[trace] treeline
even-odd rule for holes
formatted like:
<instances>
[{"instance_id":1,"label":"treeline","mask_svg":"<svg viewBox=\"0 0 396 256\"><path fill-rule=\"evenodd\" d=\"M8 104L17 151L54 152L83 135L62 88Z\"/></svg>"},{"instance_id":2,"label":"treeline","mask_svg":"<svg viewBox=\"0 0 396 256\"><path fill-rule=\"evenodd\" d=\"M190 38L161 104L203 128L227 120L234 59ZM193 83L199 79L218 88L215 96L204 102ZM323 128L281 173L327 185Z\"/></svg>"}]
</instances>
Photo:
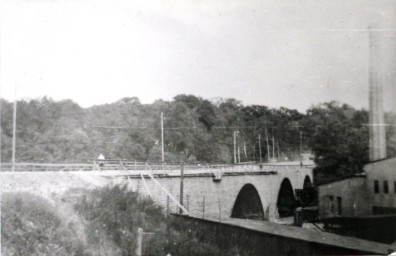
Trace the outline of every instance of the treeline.
<instances>
[{"instance_id":1,"label":"treeline","mask_svg":"<svg viewBox=\"0 0 396 256\"><path fill-rule=\"evenodd\" d=\"M234 132L239 131L235 135L241 162L250 161L260 161L259 136L261 136L261 160L268 161L267 140L270 154L282 160L299 160L300 134L302 134L302 147L304 152L313 152L316 160L324 169L359 170L368 159L368 114L366 110L357 110L349 106L333 102L313 106L304 114L292 109L283 108L275 109L259 105L245 105L234 99L219 99L215 102L191 95L178 95L171 101L158 100L151 104L141 104L138 98L124 98L114 103L84 108L70 100L54 101L48 98L44 98L37 100L17 101L17 126L16 157L17 162L85 162L95 158L101 153L108 159L126 159L144 161L161 161L161 113L164 113L164 131L165 157L166 161L179 161L183 151L186 161L192 162L219 163L233 163ZM13 103L1 100L1 162L11 162L12 148L12 127ZM388 139L394 134L394 126L387 126ZM396 121L395 114L387 114L388 123ZM388 154L394 156L394 146L389 142Z\"/></svg>"}]
</instances>

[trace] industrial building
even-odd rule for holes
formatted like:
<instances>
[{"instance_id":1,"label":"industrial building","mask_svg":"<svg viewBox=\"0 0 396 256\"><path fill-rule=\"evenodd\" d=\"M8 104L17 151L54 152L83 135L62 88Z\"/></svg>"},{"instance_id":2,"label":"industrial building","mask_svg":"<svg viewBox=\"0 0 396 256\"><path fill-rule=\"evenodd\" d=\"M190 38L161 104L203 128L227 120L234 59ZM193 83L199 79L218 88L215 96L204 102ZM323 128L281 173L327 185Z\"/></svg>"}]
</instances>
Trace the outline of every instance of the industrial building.
<instances>
[{"instance_id":1,"label":"industrial building","mask_svg":"<svg viewBox=\"0 0 396 256\"><path fill-rule=\"evenodd\" d=\"M382 89L381 52L380 32L376 31L370 31L370 41L369 106L369 155L370 161L364 168L364 172L323 184L318 186L319 216L319 220L325 224L325 229L338 233L388 243L392 243L396 242L396 158L386 158L386 146L385 129L382 94Z\"/></svg>"}]
</instances>

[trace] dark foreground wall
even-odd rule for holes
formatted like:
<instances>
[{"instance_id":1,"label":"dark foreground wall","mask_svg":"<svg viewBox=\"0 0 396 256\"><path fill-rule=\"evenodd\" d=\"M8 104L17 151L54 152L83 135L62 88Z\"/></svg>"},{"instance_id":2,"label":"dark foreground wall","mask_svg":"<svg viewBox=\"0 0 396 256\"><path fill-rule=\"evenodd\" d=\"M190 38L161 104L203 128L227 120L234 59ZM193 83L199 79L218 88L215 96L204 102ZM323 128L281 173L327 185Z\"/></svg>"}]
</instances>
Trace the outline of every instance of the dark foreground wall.
<instances>
[{"instance_id":1,"label":"dark foreground wall","mask_svg":"<svg viewBox=\"0 0 396 256\"><path fill-rule=\"evenodd\" d=\"M345 235L378 242L388 244L394 243L396 240L396 214L391 215L384 215L370 216L355 218L346 218L341 217L337 218L331 218L323 220L323 223L325 223L325 229L338 234Z\"/></svg>"},{"instance_id":2,"label":"dark foreground wall","mask_svg":"<svg viewBox=\"0 0 396 256\"><path fill-rule=\"evenodd\" d=\"M240 255L258 256L267 255L356 255L373 254L369 252L359 251L300 240L264 233L243 228L206 220L198 219L182 216L178 216L177 219L183 223L183 228L188 227L191 232L193 237L197 237L201 240L214 243L224 249L237 248Z\"/></svg>"}]
</instances>

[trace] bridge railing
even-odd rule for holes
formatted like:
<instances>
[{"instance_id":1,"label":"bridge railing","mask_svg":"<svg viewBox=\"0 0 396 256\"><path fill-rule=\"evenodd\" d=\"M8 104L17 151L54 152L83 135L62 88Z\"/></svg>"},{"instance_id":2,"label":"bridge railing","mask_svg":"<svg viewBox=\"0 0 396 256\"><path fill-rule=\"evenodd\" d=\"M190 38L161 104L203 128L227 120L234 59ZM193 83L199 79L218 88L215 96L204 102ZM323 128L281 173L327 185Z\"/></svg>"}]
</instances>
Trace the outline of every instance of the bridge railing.
<instances>
[{"instance_id":1,"label":"bridge railing","mask_svg":"<svg viewBox=\"0 0 396 256\"><path fill-rule=\"evenodd\" d=\"M137 171L148 170L156 172L157 171L171 171L180 170L180 164L155 163L134 161L112 160L107 160L104 162L95 160L92 164L68 163L15 163L15 171L19 172L22 171L81 171L106 170L107 171L118 170L131 171L135 170ZM257 164L246 164L242 165L224 164L185 164L183 167L186 172L202 170L206 172L208 171L233 172L251 172L264 171L268 172L272 171L276 172L282 169L289 168L311 168L315 166L311 165L306 165L302 166L296 165L287 165L265 164L261 165ZM13 171L12 163L1 163L1 171Z\"/></svg>"},{"instance_id":2,"label":"bridge railing","mask_svg":"<svg viewBox=\"0 0 396 256\"><path fill-rule=\"evenodd\" d=\"M14 167L14 171L19 172L23 172L46 171L88 171L97 170L97 166L93 164L60 164L38 163L16 163ZM10 163L1 163L1 172L12 171L14 166Z\"/></svg>"}]
</instances>

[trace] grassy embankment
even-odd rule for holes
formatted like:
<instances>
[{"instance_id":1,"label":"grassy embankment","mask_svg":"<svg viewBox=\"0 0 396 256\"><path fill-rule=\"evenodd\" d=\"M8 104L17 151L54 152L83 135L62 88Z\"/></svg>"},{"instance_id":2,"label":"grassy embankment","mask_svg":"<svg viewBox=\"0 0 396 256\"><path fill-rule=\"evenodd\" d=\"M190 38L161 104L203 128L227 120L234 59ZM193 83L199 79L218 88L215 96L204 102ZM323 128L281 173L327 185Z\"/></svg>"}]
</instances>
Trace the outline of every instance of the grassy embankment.
<instances>
[{"instance_id":1,"label":"grassy embankment","mask_svg":"<svg viewBox=\"0 0 396 256\"><path fill-rule=\"evenodd\" d=\"M63 205L55 204L41 197L26 193L3 193L2 204L2 255L135 255L137 235L137 230L140 226L146 232L152 232L152 235L145 235L143 241L143 255L165 255L169 253L173 255L239 255L240 248L231 246L227 243L215 243L220 240L197 223L170 216L165 216L163 209L148 198L139 196L137 193L129 191L124 187L115 186L100 188L85 192L81 195L73 198L62 197Z\"/></svg>"}]
</instances>

